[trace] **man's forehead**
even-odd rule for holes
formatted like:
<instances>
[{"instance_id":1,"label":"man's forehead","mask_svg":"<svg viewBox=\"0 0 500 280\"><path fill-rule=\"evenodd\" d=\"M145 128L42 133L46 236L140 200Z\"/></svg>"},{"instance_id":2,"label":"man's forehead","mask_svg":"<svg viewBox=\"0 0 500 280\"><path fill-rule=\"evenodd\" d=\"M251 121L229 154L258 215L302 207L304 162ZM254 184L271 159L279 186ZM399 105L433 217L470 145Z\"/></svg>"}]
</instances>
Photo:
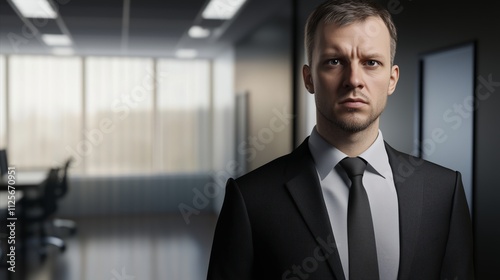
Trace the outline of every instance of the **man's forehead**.
<instances>
[{"instance_id":1,"label":"man's forehead","mask_svg":"<svg viewBox=\"0 0 500 280\"><path fill-rule=\"evenodd\" d=\"M312 52L312 59L323 59L332 56L349 56L354 55L362 57L369 57L383 61L390 59L390 35L388 30L382 20L379 21L375 18L363 21L358 21L341 26L334 23L324 23L318 27L314 41L314 49ZM382 29L385 34L380 33Z\"/></svg>"},{"instance_id":2,"label":"man's forehead","mask_svg":"<svg viewBox=\"0 0 500 280\"><path fill-rule=\"evenodd\" d=\"M374 37L379 36L383 33L390 36L389 31L387 27L381 18L377 16L370 16L363 19L356 20L351 22L342 24L335 22L326 20L320 21L316 29L315 35L321 34L320 35L326 31L331 32L335 32L340 30L351 29L359 31L365 35L369 37Z\"/></svg>"},{"instance_id":3,"label":"man's forehead","mask_svg":"<svg viewBox=\"0 0 500 280\"><path fill-rule=\"evenodd\" d=\"M352 41L361 44L373 44L374 42L390 45L390 35L388 29L380 18L372 17L362 21L357 21L341 26L336 23L322 23L318 25L315 40L316 44L332 44L344 41Z\"/></svg>"}]
</instances>

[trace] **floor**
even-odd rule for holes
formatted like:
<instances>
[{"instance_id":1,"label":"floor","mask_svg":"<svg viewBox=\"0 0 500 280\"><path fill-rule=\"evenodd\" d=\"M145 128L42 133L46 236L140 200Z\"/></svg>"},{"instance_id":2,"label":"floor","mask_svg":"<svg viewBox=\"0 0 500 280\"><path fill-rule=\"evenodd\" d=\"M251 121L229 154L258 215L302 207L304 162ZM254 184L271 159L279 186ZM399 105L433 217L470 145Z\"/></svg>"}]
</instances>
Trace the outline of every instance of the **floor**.
<instances>
[{"instance_id":1,"label":"floor","mask_svg":"<svg viewBox=\"0 0 500 280\"><path fill-rule=\"evenodd\" d=\"M206 279L206 273L216 219L215 215L200 215L187 226L180 215L157 215L155 216L138 216L104 217L77 219L78 231L76 235L70 238L66 238L67 248L64 253L51 249L48 259L41 264L31 259L31 268L26 280L155 280L159 279L178 280L199 280Z\"/></svg>"}]
</instances>

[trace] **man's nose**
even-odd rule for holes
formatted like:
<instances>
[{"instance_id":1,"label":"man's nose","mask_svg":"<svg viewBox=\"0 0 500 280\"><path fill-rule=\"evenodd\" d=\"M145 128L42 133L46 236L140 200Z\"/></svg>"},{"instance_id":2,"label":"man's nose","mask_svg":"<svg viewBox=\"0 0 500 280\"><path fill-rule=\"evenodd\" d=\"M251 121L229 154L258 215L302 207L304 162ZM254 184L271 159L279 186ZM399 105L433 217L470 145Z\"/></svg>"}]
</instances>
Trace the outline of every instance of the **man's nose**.
<instances>
[{"instance_id":1,"label":"man's nose","mask_svg":"<svg viewBox=\"0 0 500 280\"><path fill-rule=\"evenodd\" d=\"M345 69L343 86L346 88L353 88L351 89L358 88L363 88L364 86L362 68L361 70L359 66L350 64Z\"/></svg>"}]
</instances>

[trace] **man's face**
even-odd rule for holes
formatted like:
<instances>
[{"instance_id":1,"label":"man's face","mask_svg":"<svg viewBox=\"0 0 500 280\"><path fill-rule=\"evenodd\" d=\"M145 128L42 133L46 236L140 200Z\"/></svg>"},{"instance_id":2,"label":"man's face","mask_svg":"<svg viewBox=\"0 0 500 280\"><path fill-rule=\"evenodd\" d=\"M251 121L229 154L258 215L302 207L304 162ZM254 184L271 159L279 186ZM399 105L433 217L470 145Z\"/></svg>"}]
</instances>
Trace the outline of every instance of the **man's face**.
<instances>
[{"instance_id":1,"label":"man's face","mask_svg":"<svg viewBox=\"0 0 500 280\"><path fill-rule=\"evenodd\" d=\"M394 92L399 76L399 66L391 66L390 51L390 35L385 25L381 19L376 17L370 17L362 22L357 22L341 27L334 24L320 24L317 29L311 64L310 66L305 65L303 69L303 77L308 91L315 94L318 122L323 119L329 125L334 125L347 132L357 132L362 131L374 124L378 125L378 119L385 107L388 96Z\"/></svg>"}]
</instances>

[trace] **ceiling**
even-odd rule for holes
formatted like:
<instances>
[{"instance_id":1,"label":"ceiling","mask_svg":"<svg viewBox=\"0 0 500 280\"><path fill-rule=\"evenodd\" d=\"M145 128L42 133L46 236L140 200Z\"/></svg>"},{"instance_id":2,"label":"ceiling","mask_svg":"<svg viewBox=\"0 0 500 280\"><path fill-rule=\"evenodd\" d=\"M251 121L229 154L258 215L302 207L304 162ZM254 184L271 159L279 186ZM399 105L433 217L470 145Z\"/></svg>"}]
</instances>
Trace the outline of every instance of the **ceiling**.
<instances>
[{"instance_id":1,"label":"ceiling","mask_svg":"<svg viewBox=\"0 0 500 280\"><path fill-rule=\"evenodd\" d=\"M30 26L42 34L56 34L69 33L73 42L73 48L77 55L94 55L168 57L173 57L179 48L195 48L201 58L212 58L228 46L235 43L259 25L271 17L283 16L283 5L288 5L289 0L268 1L262 0L248 0L232 20L202 20L201 13L209 0L51 0L59 10L59 18L50 20L44 19L23 19L14 10L6 0L0 0L0 54L51 54L51 48L39 40L40 36L34 36ZM192 25L199 25L212 30L212 34L209 38L198 39L190 38L186 33ZM128 6L128 17L126 11Z\"/></svg>"}]
</instances>

